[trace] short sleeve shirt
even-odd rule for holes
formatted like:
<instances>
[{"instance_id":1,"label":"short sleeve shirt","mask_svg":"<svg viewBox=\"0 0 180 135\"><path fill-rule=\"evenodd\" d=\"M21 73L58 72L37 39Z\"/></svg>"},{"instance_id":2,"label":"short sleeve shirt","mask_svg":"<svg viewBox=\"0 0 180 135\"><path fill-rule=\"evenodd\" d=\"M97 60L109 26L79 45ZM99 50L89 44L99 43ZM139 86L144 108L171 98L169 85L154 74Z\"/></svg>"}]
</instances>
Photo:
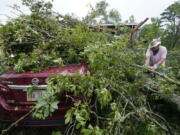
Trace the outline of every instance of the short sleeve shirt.
<instances>
[{"instance_id":1,"label":"short sleeve shirt","mask_svg":"<svg viewBox=\"0 0 180 135\"><path fill-rule=\"evenodd\" d=\"M147 57L151 58L149 59L149 63L145 63L150 66L154 66L156 64L162 59L166 59L167 54L167 50L166 47L162 46L160 46L159 49L158 53L155 55L153 53L151 49L148 49L146 53L146 57ZM162 65L165 66L165 62L163 62Z\"/></svg>"}]
</instances>

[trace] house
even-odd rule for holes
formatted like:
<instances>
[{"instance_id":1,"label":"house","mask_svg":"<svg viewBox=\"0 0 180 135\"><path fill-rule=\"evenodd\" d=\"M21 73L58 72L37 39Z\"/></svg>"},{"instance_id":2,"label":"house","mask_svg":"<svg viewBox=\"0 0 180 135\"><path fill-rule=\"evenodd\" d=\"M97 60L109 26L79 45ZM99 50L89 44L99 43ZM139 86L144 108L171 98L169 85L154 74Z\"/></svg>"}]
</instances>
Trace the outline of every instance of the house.
<instances>
[{"instance_id":1,"label":"house","mask_svg":"<svg viewBox=\"0 0 180 135\"><path fill-rule=\"evenodd\" d=\"M129 33L139 25L136 23L128 23L124 24L120 24L118 25L112 24L106 24L92 25L88 27L91 28L95 30L95 31L108 32L113 33L111 34L119 35L127 33ZM133 33L133 38L135 39L139 39L139 29Z\"/></svg>"}]
</instances>

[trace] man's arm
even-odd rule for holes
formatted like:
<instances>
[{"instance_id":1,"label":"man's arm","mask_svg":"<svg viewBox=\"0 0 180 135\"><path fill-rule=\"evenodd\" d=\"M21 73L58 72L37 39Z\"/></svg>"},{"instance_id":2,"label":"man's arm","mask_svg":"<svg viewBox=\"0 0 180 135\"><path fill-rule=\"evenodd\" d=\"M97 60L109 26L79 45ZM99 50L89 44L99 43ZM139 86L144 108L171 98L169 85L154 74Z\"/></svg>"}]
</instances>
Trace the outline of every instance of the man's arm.
<instances>
[{"instance_id":1,"label":"man's arm","mask_svg":"<svg viewBox=\"0 0 180 135\"><path fill-rule=\"evenodd\" d=\"M150 54L150 49L147 49L145 56L146 56L144 65L147 66L149 66L150 59L151 53Z\"/></svg>"},{"instance_id":2,"label":"man's arm","mask_svg":"<svg viewBox=\"0 0 180 135\"><path fill-rule=\"evenodd\" d=\"M160 65L167 59L163 58L161 59L154 65L156 68L160 66Z\"/></svg>"},{"instance_id":3,"label":"man's arm","mask_svg":"<svg viewBox=\"0 0 180 135\"><path fill-rule=\"evenodd\" d=\"M149 69L154 70L155 70L167 59L163 58L161 60L157 62L154 66L149 66Z\"/></svg>"}]
</instances>

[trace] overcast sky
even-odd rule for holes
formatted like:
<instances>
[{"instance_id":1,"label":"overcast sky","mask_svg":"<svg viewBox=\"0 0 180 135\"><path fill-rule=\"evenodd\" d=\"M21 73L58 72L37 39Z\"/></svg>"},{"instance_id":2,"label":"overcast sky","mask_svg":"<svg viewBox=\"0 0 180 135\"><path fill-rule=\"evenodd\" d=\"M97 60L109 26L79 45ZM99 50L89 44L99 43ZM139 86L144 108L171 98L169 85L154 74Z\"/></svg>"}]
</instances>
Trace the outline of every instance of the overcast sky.
<instances>
[{"instance_id":1,"label":"overcast sky","mask_svg":"<svg viewBox=\"0 0 180 135\"><path fill-rule=\"evenodd\" d=\"M168 6L176 1L180 1L180 0L106 0L109 4L109 9L113 9L112 8L116 9L120 12L122 20L124 21L130 17L128 16L134 15L137 23L143 20L147 17L159 17L160 15ZM88 6L90 4L94 6L94 4L101 0L54 0L53 5L53 10L62 14L70 13L74 13L76 16L80 18L85 16L87 14L89 9ZM16 15L17 13L12 10L9 6L15 4L20 4L20 0L0 0L0 22L3 23L7 20L7 16L14 17L18 16ZM22 7L22 11L25 13L28 13L28 10L24 7Z\"/></svg>"}]
</instances>

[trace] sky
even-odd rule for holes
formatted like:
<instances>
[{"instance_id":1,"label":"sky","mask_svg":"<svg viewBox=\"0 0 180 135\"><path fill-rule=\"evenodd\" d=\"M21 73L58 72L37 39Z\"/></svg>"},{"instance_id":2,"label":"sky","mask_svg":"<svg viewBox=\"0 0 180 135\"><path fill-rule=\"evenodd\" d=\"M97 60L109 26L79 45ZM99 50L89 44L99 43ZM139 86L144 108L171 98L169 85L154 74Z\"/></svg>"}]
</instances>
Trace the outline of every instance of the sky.
<instances>
[{"instance_id":1,"label":"sky","mask_svg":"<svg viewBox=\"0 0 180 135\"><path fill-rule=\"evenodd\" d=\"M160 17L160 14L170 5L176 1L180 1L180 0L106 0L106 2L110 4L108 9L116 9L120 12L122 20L123 21L128 20L129 16L134 15L137 23L144 20L147 17L151 18L152 17ZM72 13L79 18L83 17L88 13L90 4L94 6L96 3L100 1L101 0L53 0L53 10L62 14ZM21 4L20 0L0 0L0 23L4 23L7 21L8 17L17 17L19 13L12 10L9 6L11 6L14 4L21 5ZM22 8L21 10L25 13L29 13L28 9L25 7L21 6Z\"/></svg>"}]
</instances>

